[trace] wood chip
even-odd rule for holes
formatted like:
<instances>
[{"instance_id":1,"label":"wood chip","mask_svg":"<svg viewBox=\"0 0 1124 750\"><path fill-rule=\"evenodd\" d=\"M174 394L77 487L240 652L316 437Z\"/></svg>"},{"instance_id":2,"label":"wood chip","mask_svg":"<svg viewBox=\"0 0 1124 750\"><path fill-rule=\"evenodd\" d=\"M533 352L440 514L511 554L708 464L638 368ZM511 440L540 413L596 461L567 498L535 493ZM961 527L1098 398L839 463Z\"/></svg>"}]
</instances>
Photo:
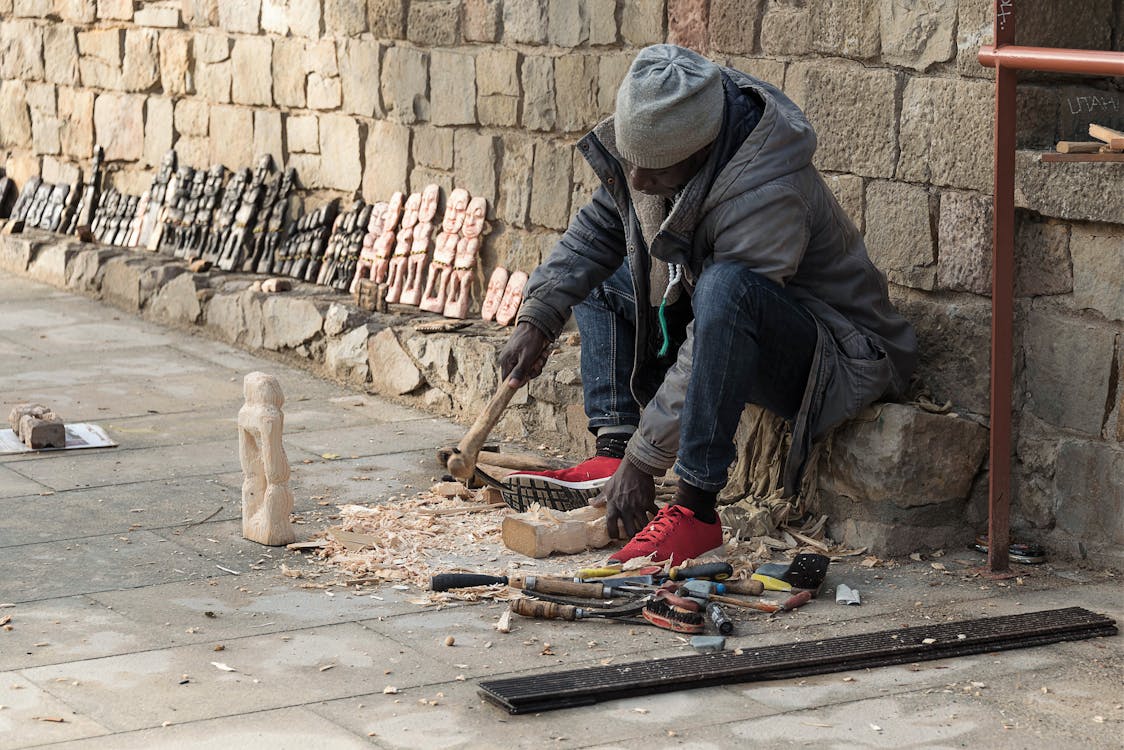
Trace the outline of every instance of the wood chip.
<instances>
[{"instance_id":1,"label":"wood chip","mask_svg":"<svg viewBox=\"0 0 1124 750\"><path fill-rule=\"evenodd\" d=\"M6 615L2 618L0 618L0 626L6 625L12 621L12 615Z\"/></svg>"},{"instance_id":2,"label":"wood chip","mask_svg":"<svg viewBox=\"0 0 1124 750\"><path fill-rule=\"evenodd\" d=\"M48 716L34 716L33 719L40 721L56 723L65 723L66 720L62 717Z\"/></svg>"},{"instance_id":3,"label":"wood chip","mask_svg":"<svg viewBox=\"0 0 1124 750\"><path fill-rule=\"evenodd\" d=\"M287 550L302 550L323 548L328 545L328 541L325 539L318 539L301 542L296 542L285 546Z\"/></svg>"},{"instance_id":4,"label":"wood chip","mask_svg":"<svg viewBox=\"0 0 1124 750\"><path fill-rule=\"evenodd\" d=\"M504 611L495 625L496 630L502 633L511 633L511 625L510 627L512 613L510 608Z\"/></svg>"},{"instance_id":5,"label":"wood chip","mask_svg":"<svg viewBox=\"0 0 1124 750\"><path fill-rule=\"evenodd\" d=\"M222 671L227 672L237 672L238 670L224 663L220 662L210 662L212 666L213 666Z\"/></svg>"}]
</instances>

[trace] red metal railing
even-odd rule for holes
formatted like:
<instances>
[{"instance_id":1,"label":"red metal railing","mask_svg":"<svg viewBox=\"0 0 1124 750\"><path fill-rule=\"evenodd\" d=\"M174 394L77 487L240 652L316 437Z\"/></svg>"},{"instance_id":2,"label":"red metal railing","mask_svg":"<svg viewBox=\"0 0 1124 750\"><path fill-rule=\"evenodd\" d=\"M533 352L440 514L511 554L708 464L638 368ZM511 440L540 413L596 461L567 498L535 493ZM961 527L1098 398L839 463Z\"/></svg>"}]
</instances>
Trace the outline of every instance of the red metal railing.
<instances>
[{"instance_id":1,"label":"red metal railing","mask_svg":"<svg viewBox=\"0 0 1124 750\"><path fill-rule=\"evenodd\" d=\"M992 306L990 415L989 538L988 565L992 572L1001 573L1009 570L1010 514L1011 420L1013 368L1013 335L1016 114L1016 92L1017 70L1028 70L1108 76L1124 76L1124 53L1015 46L1016 0L994 0L994 46L982 46L977 57L982 65L996 68Z\"/></svg>"}]
</instances>

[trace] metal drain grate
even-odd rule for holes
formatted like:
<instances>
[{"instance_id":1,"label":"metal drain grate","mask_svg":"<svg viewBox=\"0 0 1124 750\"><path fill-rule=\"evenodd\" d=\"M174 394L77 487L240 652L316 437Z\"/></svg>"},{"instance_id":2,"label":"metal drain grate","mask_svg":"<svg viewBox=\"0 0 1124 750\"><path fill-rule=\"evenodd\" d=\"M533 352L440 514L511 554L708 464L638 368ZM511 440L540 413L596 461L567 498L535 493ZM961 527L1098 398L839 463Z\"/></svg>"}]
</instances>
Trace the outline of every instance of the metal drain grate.
<instances>
[{"instance_id":1,"label":"metal drain grate","mask_svg":"<svg viewBox=\"0 0 1124 750\"><path fill-rule=\"evenodd\" d=\"M661 659L617 665L585 668L480 682L480 695L515 714L534 712L592 704L611 699L692 688L804 676L998 651L1117 634L1117 629L1112 619L1077 607L916 627L743 650L740 654L728 652Z\"/></svg>"}]
</instances>

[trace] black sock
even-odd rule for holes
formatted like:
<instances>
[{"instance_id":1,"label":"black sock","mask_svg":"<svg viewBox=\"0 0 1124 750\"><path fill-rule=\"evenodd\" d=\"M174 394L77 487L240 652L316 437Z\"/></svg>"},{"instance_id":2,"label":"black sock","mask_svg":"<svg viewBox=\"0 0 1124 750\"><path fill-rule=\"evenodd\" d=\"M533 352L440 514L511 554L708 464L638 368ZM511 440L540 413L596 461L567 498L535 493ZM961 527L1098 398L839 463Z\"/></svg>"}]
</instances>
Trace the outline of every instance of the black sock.
<instances>
[{"instance_id":1,"label":"black sock","mask_svg":"<svg viewBox=\"0 0 1124 750\"><path fill-rule=\"evenodd\" d=\"M677 486L674 503L685 507L691 510L697 519L705 523L715 523L717 519L716 506L717 492L711 492L697 488L680 479Z\"/></svg>"},{"instance_id":2,"label":"black sock","mask_svg":"<svg viewBox=\"0 0 1124 750\"><path fill-rule=\"evenodd\" d=\"M630 435L627 433L610 433L597 436L596 441L596 456L623 459Z\"/></svg>"}]
</instances>

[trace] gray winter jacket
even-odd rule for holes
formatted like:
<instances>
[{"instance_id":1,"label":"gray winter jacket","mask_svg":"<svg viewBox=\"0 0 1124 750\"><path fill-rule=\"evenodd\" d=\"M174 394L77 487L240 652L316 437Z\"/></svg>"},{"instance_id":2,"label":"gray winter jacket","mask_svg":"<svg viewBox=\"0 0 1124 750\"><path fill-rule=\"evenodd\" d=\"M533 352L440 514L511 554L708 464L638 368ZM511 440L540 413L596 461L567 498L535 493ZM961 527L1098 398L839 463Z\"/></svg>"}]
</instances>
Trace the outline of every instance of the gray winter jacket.
<instances>
[{"instance_id":1,"label":"gray winter jacket","mask_svg":"<svg viewBox=\"0 0 1124 750\"><path fill-rule=\"evenodd\" d=\"M884 275L871 263L862 237L812 164L817 137L801 111L778 89L741 72L724 67L727 96L726 117L738 116L737 97L755 94L764 105L760 121L739 144L713 150L709 162L682 192L669 216L662 199L631 192L616 150L611 116L577 144L602 182L589 204L582 208L546 261L530 277L519 317L557 338L572 309L626 261L630 264L637 302L637 356L633 373L645 366L655 314L650 291L648 255L683 267L689 291L706 266L719 261L736 261L783 286L816 318L820 336L802 403L793 425L793 439L784 474L786 491L795 494L812 442L874 401L903 395L916 362L916 339L912 326L891 307ZM687 338L660 388L643 410L641 422L628 447L629 460L652 473L662 473L674 463L679 445L679 414L691 374L692 328L688 325Z\"/></svg>"}]
</instances>

